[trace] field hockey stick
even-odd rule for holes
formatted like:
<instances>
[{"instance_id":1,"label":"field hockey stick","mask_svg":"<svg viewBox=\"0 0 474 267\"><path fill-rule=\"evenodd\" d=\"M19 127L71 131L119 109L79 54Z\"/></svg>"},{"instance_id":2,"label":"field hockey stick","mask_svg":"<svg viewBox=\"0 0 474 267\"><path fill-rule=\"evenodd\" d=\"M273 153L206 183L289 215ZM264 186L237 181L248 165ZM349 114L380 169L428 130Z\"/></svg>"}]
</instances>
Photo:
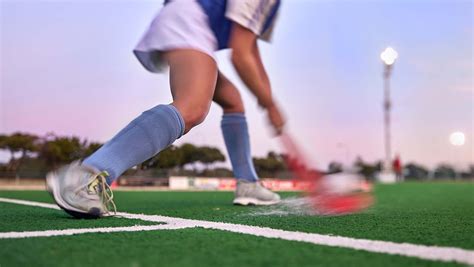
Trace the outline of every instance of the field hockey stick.
<instances>
[{"instance_id":1,"label":"field hockey stick","mask_svg":"<svg viewBox=\"0 0 474 267\"><path fill-rule=\"evenodd\" d=\"M288 154L286 158L287 167L293 172L294 177L294 181L303 183L305 188L304 192L310 197L310 201L313 207L318 213L328 215L336 215L354 213L370 207L373 202L373 198L371 194L367 192L355 193L340 195L329 194L326 189L320 185L323 180L323 175L319 172L315 170L310 170L303 154L294 140L289 133L283 132L280 138L285 149Z\"/></svg>"},{"instance_id":2,"label":"field hockey stick","mask_svg":"<svg viewBox=\"0 0 474 267\"><path fill-rule=\"evenodd\" d=\"M299 148L293 137L287 132L283 132L280 137L283 146L287 153L287 155L285 158L287 165L289 169L294 175L293 179L296 183L301 182L305 185L306 190L305 191L311 195L314 195L316 192L317 183L321 180L322 175L318 171L310 169L304 155Z\"/></svg>"}]
</instances>

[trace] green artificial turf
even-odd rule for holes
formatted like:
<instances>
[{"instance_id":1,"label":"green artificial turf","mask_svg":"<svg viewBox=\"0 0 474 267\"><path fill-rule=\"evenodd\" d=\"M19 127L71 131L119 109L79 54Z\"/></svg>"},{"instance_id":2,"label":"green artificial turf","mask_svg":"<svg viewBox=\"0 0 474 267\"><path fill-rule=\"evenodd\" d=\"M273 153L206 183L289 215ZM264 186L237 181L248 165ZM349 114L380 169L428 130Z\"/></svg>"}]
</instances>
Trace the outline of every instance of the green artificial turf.
<instances>
[{"instance_id":1,"label":"green artificial turf","mask_svg":"<svg viewBox=\"0 0 474 267\"><path fill-rule=\"evenodd\" d=\"M451 246L474 249L474 184L428 184L408 183L396 185L377 185L375 192L377 201L372 208L363 213L343 216L252 216L252 211L263 209L258 207L237 207L230 205L233 197L233 193L215 192L163 192L159 193L151 192L124 192L117 195L117 205L123 210L129 212L151 214L158 214L178 217L256 225L288 230L320 233L388 241L406 242L429 245Z\"/></svg>"},{"instance_id":2,"label":"green artificial turf","mask_svg":"<svg viewBox=\"0 0 474 267\"><path fill-rule=\"evenodd\" d=\"M460 266L452 263L440 263L405 257L371 253L339 248L335 248L282 240L261 238L257 237L213 230L197 229L184 229L182 230L103 234L85 234L76 236L6 240L0 240L0 263L1 267L18 266L150 266L179 266L183 267L210 266L369 266Z\"/></svg>"},{"instance_id":3,"label":"green artificial turf","mask_svg":"<svg viewBox=\"0 0 474 267\"><path fill-rule=\"evenodd\" d=\"M118 209L125 212L164 215L176 217L264 226L293 231L300 231L388 241L474 249L474 183L404 183L393 185L376 185L375 192L377 201L373 207L363 213L336 217L299 215L283 216L254 216L255 213L269 208L231 206L233 194L229 192L115 192ZM82 253L88 253L87 260L111 257L106 262L126 266L152 265L156 262L161 265L215 265L219 264L234 265L255 263L253 266L284 265L359 266L401 265L422 266L436 266L446 264L397 256L393 256L279 240L268 239L225 232L200 229L185 229L181 230L100 234L87 234L69 237L59 237L0 240L0 266L14 266L29 262L37 256L39 265L48 265L55 261L67 265L72 261L61 257L80 259ZM35 230L154 224L149 222L114 218L95 220L76 220L57 210L0 203L0 231L30 231ZM45 202L52 202L48 194L41 191L0 191L0 197L5 197ZM89 245L93 247L95 243L110 250L86 250ZM295 197L296 193L284 193L283 197ZM27 252L17 256L25 247Z\"/></svg>"},{"instance_id":4,"label":"green artificial turf","mask_svg":"<svg viewBox=\"0 0 474 267\"><path fill-rule=\"evenodd\" d=\"M96 220L81 220L75 219L62 211L44 208L34 207L0 202L0 232L10 232L52 230L79 228L115 227L139 225L149 225L158 224L158 223L139 220L134 220L119 218L107 217Z\"/></svg>"}]
</instances>

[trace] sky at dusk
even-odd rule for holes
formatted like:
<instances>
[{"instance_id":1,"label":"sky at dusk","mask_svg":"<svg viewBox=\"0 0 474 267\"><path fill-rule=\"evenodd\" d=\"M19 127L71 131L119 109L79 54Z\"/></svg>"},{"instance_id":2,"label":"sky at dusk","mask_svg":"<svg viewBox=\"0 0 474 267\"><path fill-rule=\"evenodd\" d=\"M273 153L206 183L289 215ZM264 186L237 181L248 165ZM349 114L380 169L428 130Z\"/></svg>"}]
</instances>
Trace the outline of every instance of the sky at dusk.
<instances>
[{"instance_id":1,"label":"sky at dusk","mask_svg":"<svg viewBox=\"0 0 474 267\"><path fill-rule=\"evenodd\" d=\"M273 85L274 94L287 115L289 129L316 165L324 168L333 159L349 164L358 155L368 161L380 160L383 156L382 70L381 53L388 45L394 47L400 55L394 66L392 81L393 113L393 151L400 153L403 162L414 161L431 167L441 162L464 164L474 162L473 1L451 0L285 0L282 5L272 44L261 44L262 55ZM162 7L162 1L76 0L54 1L26 0L0 0L0 80L0 133L27 132L43 135L50 131L60 135L73 135L104 143L140 113L158 104L171 102L167 74L156 75L146 72L132 54L132 50L156 13ZM239 87L244 99L254 155L263 156L270 150L281 151L278 140L272 137L264 115L238 78L229 60L229 51L218 52L218 63L222 71ZM213 105L206 121L178 141L225 148L220 128L221 109ZM460 148L450 145L448 138L453 130L466 133L466 144ZM6 154L0 154L0 159L6 160Z\"/></svg>"}]
</instances>

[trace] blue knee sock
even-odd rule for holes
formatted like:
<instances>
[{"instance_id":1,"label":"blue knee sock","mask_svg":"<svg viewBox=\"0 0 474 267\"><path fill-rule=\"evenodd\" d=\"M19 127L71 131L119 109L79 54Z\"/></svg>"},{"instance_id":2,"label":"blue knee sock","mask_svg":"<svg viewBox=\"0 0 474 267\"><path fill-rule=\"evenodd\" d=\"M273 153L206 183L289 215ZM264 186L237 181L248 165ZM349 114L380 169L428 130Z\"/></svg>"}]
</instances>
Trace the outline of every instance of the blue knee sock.
<instances>
[{"instance_id":1,"label":"blue knee sock","mask_svg":"<svg viewBox=\"0 0 474 267\"><path fill-rule=\"evenodd\" d=\"M170 145L184 133L184 121L179 112L173 105L159 105L149 110L144 112L130 123L115 136L97 151L83 161L84 165L90 166L102 171L107 171L110 175L107 179L108 184L113 181L128 169L152 157L162 150Z\"/></svg>"},{"instance_id":2,"label":"blue knee sock","mask_svg":"<svg viewBox=\"0 0 474 267\"><path fill-rule=\"evenodd\" d=\"M221 123L221 128L223 133L224 139L233 169L234 176L239 179L255 182L258 178L253 163L250 150L250 145L247 122L244 113L228 113L223 115Z\"/></svg>"}]
</instances>

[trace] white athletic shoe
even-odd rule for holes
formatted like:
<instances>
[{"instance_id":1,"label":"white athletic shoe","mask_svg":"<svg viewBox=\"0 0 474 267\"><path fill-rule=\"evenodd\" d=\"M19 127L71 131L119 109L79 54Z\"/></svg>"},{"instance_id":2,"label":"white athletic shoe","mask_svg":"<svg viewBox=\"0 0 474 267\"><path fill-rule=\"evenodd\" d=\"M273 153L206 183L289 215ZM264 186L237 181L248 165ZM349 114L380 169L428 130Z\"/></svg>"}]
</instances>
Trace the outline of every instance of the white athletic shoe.
<instances>
[{"instance_id":1,"label":"white athletic shoe","mask_svg":"<svg viewBox=\"0 0 474 267\"><path fill-rule=\"evenodd\" d=\"M58 206L74 217L79 218L97 218L110 213L110 211L116 212L115 204L113 201L113 194L105 179L109 175L105 172L99 172L81 165L78 160L69 165L62 167L56 171L50 172L47 176L47 189L53 197Z\"/></svg>"},{"instance_id":2,"label":"white athletic shoe","mask_svg":"<svg viewBox=\"0 0 474 267\"><path fill-rule=\"evenodd\" d=\"M245 205L243 206L252 205L272 205L280 202L280 196L264 187L258 182L252 182L241 180L237 181L237 187L235 193L235 197L233 203L235 205Z\"/></svg>"}]
</instances>

